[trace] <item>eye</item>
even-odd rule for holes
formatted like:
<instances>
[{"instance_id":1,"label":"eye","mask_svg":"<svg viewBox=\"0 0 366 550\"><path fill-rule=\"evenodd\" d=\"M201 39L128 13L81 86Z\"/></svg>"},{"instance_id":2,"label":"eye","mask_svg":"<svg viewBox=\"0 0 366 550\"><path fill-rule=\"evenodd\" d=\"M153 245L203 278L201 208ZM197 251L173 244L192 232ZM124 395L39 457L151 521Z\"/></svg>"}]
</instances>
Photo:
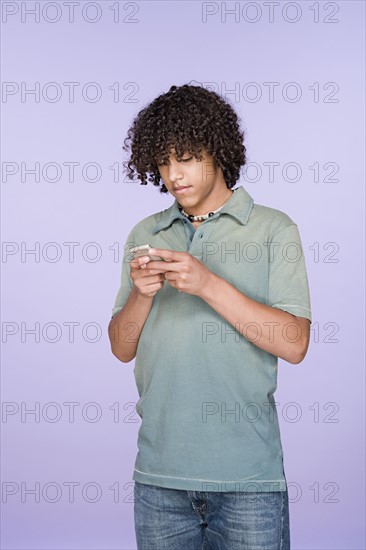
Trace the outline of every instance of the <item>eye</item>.
<instances>
[{"instance_id":1,"label":"eye","mask_svg":"<svg viewBox=\"0 0 366 550\"><path fill-rule=\"evenodd\" d=\"M191 157L183 159L183 157L180 162L187 162L193 159L193 156L191 156ZM156 161L156 165L159 166L165 165L169 163L169 161L167 162L160 162Z\"/></svg>"}]
</instances>

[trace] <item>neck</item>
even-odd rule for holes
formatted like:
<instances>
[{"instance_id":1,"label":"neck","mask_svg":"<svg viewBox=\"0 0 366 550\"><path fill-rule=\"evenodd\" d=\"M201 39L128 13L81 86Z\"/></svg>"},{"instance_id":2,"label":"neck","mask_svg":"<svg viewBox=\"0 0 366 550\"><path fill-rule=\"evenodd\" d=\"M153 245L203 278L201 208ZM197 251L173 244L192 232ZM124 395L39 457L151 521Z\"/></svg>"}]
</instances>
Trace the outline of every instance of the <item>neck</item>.
<instances>
[{"instance_id":1,"label":"neck","mask_svg":"<svg viewBox=\"0 0 366 550\"><path fill-rule=\"evenodd\" d=\"M203 212L198 212L196 207L185 207L182 205L178 205L188 214L194 216L203 216L208 214L208 212L213 211L222 206L230 199L233 194L233 190L227 188L225 193L224 193L218 197L216 197L209 203L208 208L206 205L207 211Z\"/></svg>"},{"instance_id":2,"label":"neck","mask_svg":"<svg viewBox=\"0 0 366 550\"><path fill-rule=\"evenodd\" d=\"M218 207L208 211L207 213L198 215L193 214L186 211L185 210L181 205L179 205L179 209L183 215L187 218L193 223L199 223L204 221L215 214L220 212L225 205L229 200L233 194L234 190L229 190L230 194L228 198Z\"/></svg>"}]
</instances>

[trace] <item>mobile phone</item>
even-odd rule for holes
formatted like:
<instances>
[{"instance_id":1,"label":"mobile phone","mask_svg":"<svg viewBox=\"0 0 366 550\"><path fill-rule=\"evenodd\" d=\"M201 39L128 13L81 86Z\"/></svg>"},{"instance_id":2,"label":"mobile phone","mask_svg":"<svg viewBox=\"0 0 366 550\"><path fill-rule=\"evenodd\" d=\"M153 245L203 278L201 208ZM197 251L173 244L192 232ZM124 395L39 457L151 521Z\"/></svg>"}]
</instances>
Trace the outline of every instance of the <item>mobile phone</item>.
<instances>
[{"instance_id":1,"label":"mobile phone","mask_svg":"<svg viewBox=\"0 0 366 550\"><path fill-rule=\"evenodd\" d=\"M158 256L148 254L148 249L153 248L152 246L148 244L143 244L145 245L141 245L131 248L130 252L132 253L131 259L134 259L148 255L152 261L164 261L164 259Z\"/></svg>"}]
</instances>

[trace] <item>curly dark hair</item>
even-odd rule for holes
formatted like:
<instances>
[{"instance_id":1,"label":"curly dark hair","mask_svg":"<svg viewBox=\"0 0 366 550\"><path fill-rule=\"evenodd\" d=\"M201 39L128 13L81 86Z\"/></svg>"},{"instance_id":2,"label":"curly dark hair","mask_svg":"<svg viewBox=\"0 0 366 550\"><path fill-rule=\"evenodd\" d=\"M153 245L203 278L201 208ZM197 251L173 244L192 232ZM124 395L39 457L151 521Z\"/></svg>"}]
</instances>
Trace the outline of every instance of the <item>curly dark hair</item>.
<instances>
[{"instance_id":1,"label":"curly dark hair","mask_svg":"<svg viewBox=\"0 0 366 550\"><path fill-rule=\"evenodd\" d=\"M198 160L202 160L201 152L203 147L213 158L214 166L221 167L224 179L229 189L235 185L240 176L240 168L246 164L246 149L243 142L244 134L239 125L240 119L231 105L218 94L203 87L186 84L178 87L173 84L168 92L159 96L139 112L134 119L122 148L126 151L131 148L130 160L124 163L124 167L128 169L127 177L134 180L136 173L141 185L146 185L148 180L158 187L161 183L160 193L168 193L167 187L161 182L158 164L168 162L171 148L174 147L178 162L187 151ZM127 140L131 140L131 147L127 146Z\"/></svg>"}]
</instances>

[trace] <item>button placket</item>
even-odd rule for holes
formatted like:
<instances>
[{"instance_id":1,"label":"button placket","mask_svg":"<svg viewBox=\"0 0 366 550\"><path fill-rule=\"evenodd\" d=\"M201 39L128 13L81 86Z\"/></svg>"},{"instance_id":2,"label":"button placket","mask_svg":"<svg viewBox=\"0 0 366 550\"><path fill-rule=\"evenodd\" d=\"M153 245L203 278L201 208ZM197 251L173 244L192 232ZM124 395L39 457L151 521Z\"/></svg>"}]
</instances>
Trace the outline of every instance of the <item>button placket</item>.
<instances>
[{"instance_id":1,"label":"button placket","mask_svg":"<svg viewBox=\"0 0 366 550\"><path fill-rule=\"evenodd\" d=\"M210 236L218 219L219 216L213 219L212 218L208 221L211 225L211 229L209 229L207 221L201 225L200 229L195 231L194 235L189 248L189 253L193 255L199 259L202 259L203 251L203 246ZM206 222L206 232L201 228ZM204 239L204 241L201 240Z\"/></svg>"}]
</instances>

